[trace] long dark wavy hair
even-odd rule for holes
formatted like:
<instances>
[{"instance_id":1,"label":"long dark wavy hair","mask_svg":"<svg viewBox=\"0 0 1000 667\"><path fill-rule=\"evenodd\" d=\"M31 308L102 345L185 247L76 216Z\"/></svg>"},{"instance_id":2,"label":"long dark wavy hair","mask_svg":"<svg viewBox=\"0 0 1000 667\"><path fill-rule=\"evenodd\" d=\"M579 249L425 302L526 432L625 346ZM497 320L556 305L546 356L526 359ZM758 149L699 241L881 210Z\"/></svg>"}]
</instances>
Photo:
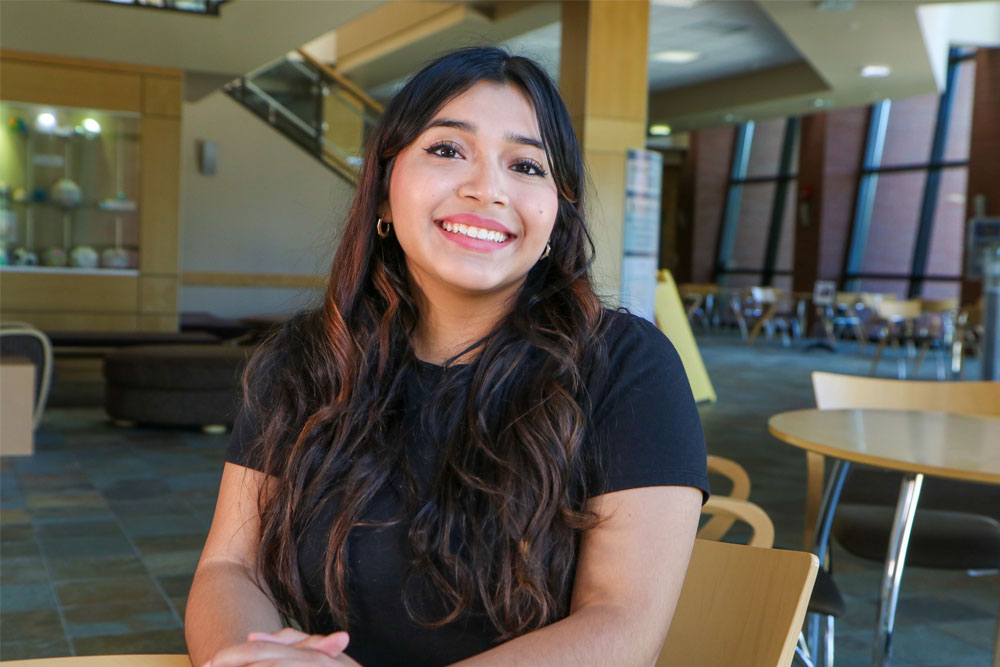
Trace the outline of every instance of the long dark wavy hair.
<instances>
[{"instance_id":1,"label":"long dark wavy hair","mask_svg":"<svg viewBox=\"0 0 1000 667\"><path fill-rule=\"evenodd\" d=\"M403 479L408 493L406 512L413 575L424 577L445 605L442 616L424 619L406 599L411 618L436 628L472 612L485 614L503 640L535 629L567 615L580 533L597 522L585 506L594 461L583 448L590 410L584 382L588 359L599 358L603 310L588 276L593 247L583 216L584 168L570 118L553 82L535 62L495 48L468 48L444 55L420 70L392 100L370 138L355 195L332 267L322 307L297 316L258 351L244 375L244 409L260 427L252 452L259 467L272 475L260 496L259 575L282 614L314 632L313 612L304 593L297 548L308 529L327 531L324 603L336 624L348 629L348 533L358 525L377 492L395 479ZM435 405L455 406L435 422L437 465L422 493L404 451L407 437L399 432L403 406L403 376L417 364L410 339L420 316L401 249L394 236L379 238L375 223L386 197L395 157L422 133L442 105L482 80L518 88L533 105L560 199L549 254L530 270L509 311L489 333L463 353L472 363L454 366L435 390ZM337 508L332 526L313 525L328 502Z\"/></svg>"}]
</instances>

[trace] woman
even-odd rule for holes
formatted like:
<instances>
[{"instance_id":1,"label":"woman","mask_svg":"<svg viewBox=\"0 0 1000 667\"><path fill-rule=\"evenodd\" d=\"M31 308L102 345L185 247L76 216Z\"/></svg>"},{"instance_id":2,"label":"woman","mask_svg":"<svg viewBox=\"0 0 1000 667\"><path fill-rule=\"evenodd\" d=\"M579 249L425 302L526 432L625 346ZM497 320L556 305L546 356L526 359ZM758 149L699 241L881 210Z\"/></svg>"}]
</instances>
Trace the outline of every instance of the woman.
<instances>
[{"instance_id":1,"label":"woman","mask_svg":"<svg viewBox=\"0 0 1000 667\"><path fill-rule=\"evenodd\" d=\"M294 318L258 351L245 377L245 401L227 456L216 512L187 603L186 633L193 664L384 665L596 664L647 665L655 661L680 591L706 486L704 441L683 367L669 342L652 325L630 315L602 309L588 275L590 242L583 218L583 171L578 144L557 90L537 64L493 48L472 48L445 55L420 71L391 102L371 139L322 307Z\"/></svg>"}]
</instances>

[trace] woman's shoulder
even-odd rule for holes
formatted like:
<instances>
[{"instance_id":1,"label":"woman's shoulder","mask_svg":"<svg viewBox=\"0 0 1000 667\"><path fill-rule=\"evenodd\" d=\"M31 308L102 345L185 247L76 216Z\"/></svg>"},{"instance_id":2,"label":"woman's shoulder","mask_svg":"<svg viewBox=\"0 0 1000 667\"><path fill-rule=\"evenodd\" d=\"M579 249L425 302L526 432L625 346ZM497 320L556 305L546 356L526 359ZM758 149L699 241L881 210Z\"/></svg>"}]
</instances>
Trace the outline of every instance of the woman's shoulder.
<instances>
[{"instance_id":1,"label":"woman's shoulder","mask_svg":"<svg viewBox=\"0 0 1000 667\"><path fill-rule=\"evenodd\" d=\"M603 351L611 362L620 361L636 355L643 356L651 354L671 355L674 351L673 347L666 335L650 322L625 310L604 309L599 335Z\"/></svg>"}]
</instances>

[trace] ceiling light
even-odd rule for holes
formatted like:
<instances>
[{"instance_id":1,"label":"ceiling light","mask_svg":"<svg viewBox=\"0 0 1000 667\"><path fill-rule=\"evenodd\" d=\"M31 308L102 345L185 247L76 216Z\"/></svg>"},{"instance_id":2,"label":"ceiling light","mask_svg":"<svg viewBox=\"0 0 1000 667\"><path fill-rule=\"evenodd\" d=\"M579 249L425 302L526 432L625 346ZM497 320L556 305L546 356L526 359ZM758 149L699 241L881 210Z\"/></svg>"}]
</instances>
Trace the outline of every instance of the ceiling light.
<instances>
[{"instance_id":1,"label":"ceiling light","mask_svg":"<svg viewBox=\"0 0 1000 667\"><path fill-rule=\"evenodd\" d=\"M684 50L665 50L654 54L652 57L654 61L675 64L684 64L689 63L700 58L701 54L697 52Z\"/></svg>"},{"instance_id":2,"label":"ceiling light","mask_svg":"<svg viewBox=\"0 0 1000 667\"><path fill-rule=\"evenodd\" d=\"M99 123L92 118L87 118L83 121L82 125L85 130L90 133L97 134L101 132L101 127Z\"/></svg>"},{"instance_id":3,"label":"ceiling light","mask_svg":"<svg viewBox=\"0 0 1000 667\"><path fill-rule=\"evenodd\" d=\"M52 131L56 126L56 117L51 113L46 112L39 114L36 120L36 125L40 131Z\"/></svg>"},{"instance_id":4,"label":"ceiling light","mask_svg":"<svg viewBox=\"0 0 1000 667\"><path fill-rule=\"evenodd\" d=\"M654 124L649 127L649 134L655 136L667 136L671 134L671 127L666 124Z\"/></svg>"},{"instance_id":5,"label":"ceiling light","mask_svg":"<svg viewBox=\"0 0 1000 667\"><path fill-rule=\"evenodd\" d=\"M723 116L723 120L728 123L735 122L740 120L739 116L731 113L727 113Z\"/></svg>"},{"instance_id":6,"label":"ceiling light","mask_svg":"<svg viewBox=\"0 0 1000 667\"><path fill-rule=\"evenodd\" d=\"M816 108L824 108L830 106L830 101L823 98L816 98L812 100L812 106Z\"/></svg>"},{"instance_id":7,"label":"ceiling light","mask_svg":"<svg viewBox=\"0 0 1000 667\"><path fill-rule=\"evenodd\" d=\"M891 72L891 68L887 65L866 65L860 69L860 75L864 78L884 78L889 76Z\"/></svg>"}]
</instances>

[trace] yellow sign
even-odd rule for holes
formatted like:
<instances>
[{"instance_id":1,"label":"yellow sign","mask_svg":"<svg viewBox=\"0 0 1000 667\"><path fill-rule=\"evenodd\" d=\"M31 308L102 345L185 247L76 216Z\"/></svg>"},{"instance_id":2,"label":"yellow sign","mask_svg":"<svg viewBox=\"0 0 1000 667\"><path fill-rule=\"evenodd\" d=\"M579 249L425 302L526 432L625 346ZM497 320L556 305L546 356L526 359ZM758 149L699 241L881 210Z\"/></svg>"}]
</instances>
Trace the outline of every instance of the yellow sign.
<instances>
[{"instance_id":1,"label":"yellow sign","mask_svg":"<svg viewBox=\"0 0 1000 667\"><path fill-rule=\"evenodd\" d=\"M655 314L657 325L673 344L682 360L695 400L715 402L717 398L696 342L674 279L668 270L661 270L655 296Z\"/></svg>"}]
</instances>

